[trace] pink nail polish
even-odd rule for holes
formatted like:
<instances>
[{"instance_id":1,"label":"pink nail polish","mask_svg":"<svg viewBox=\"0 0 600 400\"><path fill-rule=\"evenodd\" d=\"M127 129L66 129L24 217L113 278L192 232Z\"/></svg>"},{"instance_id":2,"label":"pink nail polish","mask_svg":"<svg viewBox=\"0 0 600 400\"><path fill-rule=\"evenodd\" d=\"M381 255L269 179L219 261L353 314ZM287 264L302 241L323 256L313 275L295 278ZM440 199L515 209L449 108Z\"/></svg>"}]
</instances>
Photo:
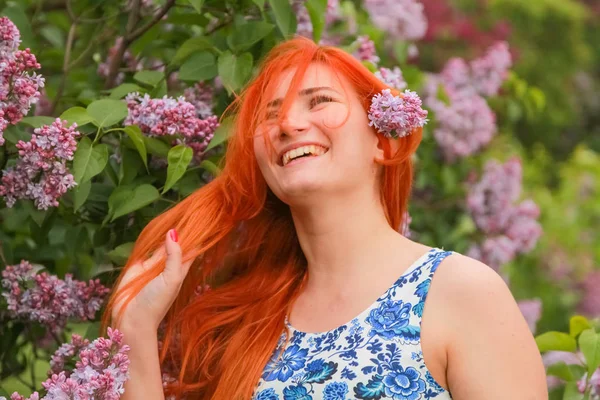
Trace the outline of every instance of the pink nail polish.
<instances>
[{"instance_id":1,"label":"pink nail polish","mask_svg":"<svg viewBox=\"0 0 600 400\"><path fill-rule=\"evenodd\" d=\"M169 232L170 237L174 242L178 242L178 234L176 230L177 229L171 229Z\"/></svg>"}]
</instances>

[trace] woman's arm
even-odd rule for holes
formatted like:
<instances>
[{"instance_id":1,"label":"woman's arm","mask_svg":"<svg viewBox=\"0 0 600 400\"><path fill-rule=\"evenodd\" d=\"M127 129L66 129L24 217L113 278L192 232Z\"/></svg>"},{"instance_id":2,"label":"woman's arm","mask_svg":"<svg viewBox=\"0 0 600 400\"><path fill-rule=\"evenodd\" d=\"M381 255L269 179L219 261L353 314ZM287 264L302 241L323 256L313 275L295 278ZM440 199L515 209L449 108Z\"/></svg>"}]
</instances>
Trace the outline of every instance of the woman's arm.
<instances>
[{"instance_id":1,"label":"woman's arm","mask_svg":"<svg viewBox=\"0 0 600 400\"><path fill-rule=\"evenodd\" d=\"M533 336L512 295L502 278L491 268L473 259L460 255L456 255L448 258L448 265L442 265L439 271L441 284L435 286L437 298L444 299L447 309L446 328L444 333L448 335L447 348L448 361L447 374L449 388L455 400L547 400L548 396L544 366Z\"/></svg>"},{"instance_id":2,"label":"woman's arm","mask_svg":"<svg viewBox=\"0 0 600 400\"><path fill-rule=\"evenodd\" d=\"M130 361L129 374L129 379L124 386L125 391L120 400L164 400L163 386L159 360L157 332L150 329L145 329L139 326L135 327L130 327L125 321L120 328L124 335L124 343L130 346L129 357Z\"/></svg>"}]
</instances>

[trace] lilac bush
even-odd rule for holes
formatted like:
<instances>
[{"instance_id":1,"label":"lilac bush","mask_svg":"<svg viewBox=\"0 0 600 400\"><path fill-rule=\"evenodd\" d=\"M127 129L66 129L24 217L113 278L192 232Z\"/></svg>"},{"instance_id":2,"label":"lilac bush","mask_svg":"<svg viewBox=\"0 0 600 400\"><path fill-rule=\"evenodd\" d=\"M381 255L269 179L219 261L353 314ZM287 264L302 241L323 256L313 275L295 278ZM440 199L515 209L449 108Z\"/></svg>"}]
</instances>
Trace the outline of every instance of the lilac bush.
<instances>
[{"instance_id":1,"label":"lilac bush","mask_svg":"<svg viewBox=\"0 0 600 400\"><path fill-rule=\"evenodd\" d=\"M427 20L424 13L423 4L416 0L365 0L364 5L374 24L380 29L390 35L395 39L406 40L417 40L424 37L427 30Z\"/></svg>"},{"instance_id":2,"label":"lilac bush","mask_svg":"<svg viewBox=\"0 0 600 400\"><path fill-rule=\"evenodd\" d=\"M6 299L9 316L16 319L43 324L49 330L55 333L62 331L70 318L82 321L93 320L110 290L101 284L98 279L91 280L87 283L73 279L72 274L67 274L63 280L46 272L36 274L32 265L23 259L18 265L7 266L2 272L1 285L3 289L2 296Z\"/></svg>"}]
</instances>

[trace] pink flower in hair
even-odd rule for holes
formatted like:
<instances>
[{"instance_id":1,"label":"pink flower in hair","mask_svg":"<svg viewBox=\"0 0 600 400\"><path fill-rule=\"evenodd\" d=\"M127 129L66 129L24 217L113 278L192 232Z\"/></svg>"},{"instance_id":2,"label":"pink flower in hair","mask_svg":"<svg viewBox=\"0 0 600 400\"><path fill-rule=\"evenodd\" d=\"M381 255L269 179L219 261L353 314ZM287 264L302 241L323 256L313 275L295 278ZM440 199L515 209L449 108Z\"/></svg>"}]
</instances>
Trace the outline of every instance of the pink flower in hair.
<instances>
[{"instance_id":1,"label":"pink flower in hair","mask_svg":"<svg viewBox=\"0 0 600 400\"><path fill-rule=\"evenodd\" d=\"M394 138L399 138L411 134L413 130L419 127L423 127L427 122L427 110L423 110L421 100L415 92L406 89L403 94L397 96L393 96L390 89L385 89L380 93L376 94L372 99L371 106L368 115L370 121L369 126L373 126L387 137Z\"/></svg>"}]
</instances>

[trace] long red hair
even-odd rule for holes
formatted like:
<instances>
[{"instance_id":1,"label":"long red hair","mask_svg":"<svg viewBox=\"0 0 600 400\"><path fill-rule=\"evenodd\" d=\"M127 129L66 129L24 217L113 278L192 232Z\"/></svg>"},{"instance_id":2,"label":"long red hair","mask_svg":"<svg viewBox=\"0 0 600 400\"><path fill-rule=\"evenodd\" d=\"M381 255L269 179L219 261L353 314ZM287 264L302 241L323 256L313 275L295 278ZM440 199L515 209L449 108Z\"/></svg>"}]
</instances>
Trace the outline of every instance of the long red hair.
<instances>
[{"instance_id":1,"label":"long red hair","mask_svg":"<svg viewBox=\"0 0 600 400\"><path fill-rule=\"evenodd\" d=\"M307 276L306 261L300 247L288 207L269 190L256 162L253 147L253 135L266 112L266 103L273 97L278 77L291 68L297 69L281 107L283 116L292 102L307 68L312 63L323 63L348 80L358 94L367 113L373 95L388 87L351 55L338 48L318 45L306 38L295 38L279 44L271 50L262 63L256 77L235 100L227 111L235 120L226 153L223 171L218 177L151 221L143 230L137 240L124 270L145 258L164 243L164 237L169 229L177 228L184 259L194 261L177 297L163 322L165 328L160 357L162 364L176 363L179 375L178 382L168 388L168 393L200 399L249 399L284 330L284 319ZM420 128L402 139L388 139L373 130L384 147L386 159L378 162L383 165L380 194L389 224L396 229L400 226L410 194L412 178L411 157L420 143L422 132ZM103 331L109 325L115 301L124 297L127 303L164 268L164 257L158 264L111 296L102 319ZM197 297L195 290L208 284L211 289ZM123 271L117 281L117 286L123 275Z\"/></svg>"}]
</instances>

